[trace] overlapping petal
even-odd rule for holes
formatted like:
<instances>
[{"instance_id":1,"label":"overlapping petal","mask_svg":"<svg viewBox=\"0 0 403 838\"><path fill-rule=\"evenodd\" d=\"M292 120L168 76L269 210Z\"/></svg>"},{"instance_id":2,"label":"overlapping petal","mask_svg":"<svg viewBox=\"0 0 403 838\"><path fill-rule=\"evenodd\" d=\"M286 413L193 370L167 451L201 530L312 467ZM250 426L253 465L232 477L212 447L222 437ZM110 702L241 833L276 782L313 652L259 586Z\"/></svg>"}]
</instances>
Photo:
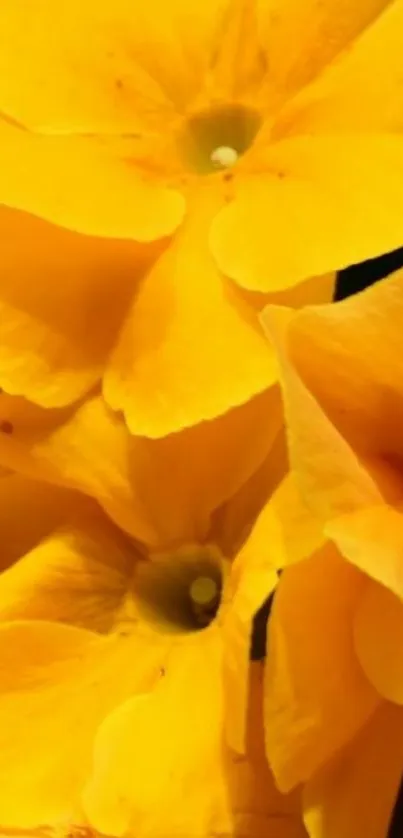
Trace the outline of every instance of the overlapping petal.
<instances>
[{"instance_id":1,"label":"overlapping petal","mask_svg":"<svg viewBox=\"0 0 403 838\"><path fill-rule=\"evenodd\" d=\"M403 565L402 560L403 538L403 517L402 512L386 504L378 506L371 506L334 519L326 526L326 531L339 548L345 557L366 574L386 587L398 597L403 599Z\"/></svg>"},{"instance_id":2,"label":"overlapping petal","mask_svg":"<svg viewBox=\"0 0 403 838\"><path fill-rule=\"evenodd\" d=\"M333 423L352 444L354 448L365 453L388 450L397 454L401 451L401 436L400 431L403 400L403 372L400 348L403 313L403 272L399 272L363 292L333 306L312 306L292 317L287 334L287 351L292 363Z\"/></svg>"},{"instance_id":3,"label":"overlapping petal","mask_svg":"<svg viewBox=\"0 0 403 838\"><path fill-rule=\"evenodd\" d=\"M111 709L135 691L151 687L158 675L158 656L152 646L146 658L141 658L132 639L130 653L121 638L102 638L86 630L44 621L16 622L0 626L0 658L1 662L0 691L1 718L0 807L2 826L33 827L43 824L51 824L69 818L74 808L78 806L83 783L90 768L92 741L100 722ZM127 666L132 655L137 665Z\"/></svg>"},{"instance_id":4,"label":"overlapping petal","mask_svg":"<svg viewBox=\"0 0 403 838\"><path fill-rule=\"evenodd\" d=\"M9 537L19 549L18 561L3 572L1 582L0 618L3 622L9 620L50 620L88 629L100 633L106 633L114 626L117 614L125 598L129 581L138 557L136 551L109 522L81 499L86 515L76 509L69 513L63 502L63 493L59 493L59 505L65 516L58 529L52 530L42 538L38 535L36 544L28 551L24 551L25 545L18 543L18 528L14 525ZM26 512L26 498L20 497L16 505L20 516ZM79 498L75 503L80 509Z\"/></svg>"},{"instance_id":5,"label":"overlapping petal","mask_svg":"<svg viewBox=\"0 0 403 838\"><path fill-rule=\"evenodd\" d=\"M247 732L246 725L248 698L248 679L253 617L276 588L278 579L277 566L278 556L267 536L271 532L268 523L270 518L271 503L270 499L254 522L248 537L237 554L233 562L229 584L228 598L231 602L231 606L223 621L222 631L226 646L224 661L224 670L226 703L225 727L229 744L238 753L244 753Z\"/></svg>"},{"instance_id":6,"label":"overlapping petal","mask_svg":"<svg viewBox=\"0 0 403 838\"><path fill-rule=\"evenodd\" d=\"M122 420L108 411L100 396L88 399L74 411L52 411L36 408L20 399L0 396L1 418L11 433L0 433L0 459L3 464L30 476L73 487L94 496L123 529L153 547L164 546L170 543L204 539L209 529L211 517L217 508L235 494L270 454L271 448L282 421L278 390L274 388L212 422L206 422L184 431L158 440L130 436Z\"/></svg>"},{"instance_id":7,"label":"overlapping petal","mask_svg":"<svg viewBox=\"0 0 403 838\"><path fill-rule=\"evenodd\" d=\"M320 3L315 0L306 0L303 4L296 0L258 0L257 4L260 24L261 38L270 61L270 70L279 89L289 96L297 91L318 75L324 67L331 63L342 53L349 50L354 42L362 38L366 28L376 21L383 11L391 4L391 0L359 0L353 4L346 0L326 0Z\"/></svg>"},{"instance_id":8,"label":"overlapping petal","mask_svg":"<svg viewBox=\"0 0 403 838\"><path fill-rule=\"evenodd\" d=\"M293 327L293 316L291 312L280 308L268 307L262 316L262 320L277 348L280 365L280 378L282 383L291 463L303 500L323 524L332 517L381 502L382 495L376 482L365 468L357 455L330 420L300 375L295 355L290 353L290 332Z\"/></svg>"},{"instance_id":9,"label":"overlapping petal","mask_svg":"<svg viewBox=\"0 0 403 838\"><path fill-rule=\"evenodd\" d=\"M206 419L210 419L241 403L270 386L276 379L275 361L252 310L237 296L233 287L216 269L206 246L208 228L216 202L214 193L209 190L199 195L200 206L195 206L184 228L156 264L138 290L105 378L104 389L105 398L114 409L123 409L131 432L159 437Z\"/></svg>"},{"instance_id":10,"label":"overlapping petal","mask_svg":"<svg viewBox=\"0 0 403 838\"><path fill-rule=\"evenodd\" d=\"M0 287L0 385L10 393L23 395L47 407L64 405L80 397L101 378L110 352L129 303L136 291L140 278L156 254L155 249L143 248L133 243L85 237L46 223L28 214L14 211L2 206L0 210L1 244Z\"/></svg>"},{"instance_id":11,"label":"overlapping petal","mask_svg":"<svg viewBox=\"0 0 403 838\"><path fill-rule=\"evenodd\" d=\"M261 749L261 674L259 665L252 667L247 752L241 760L225 748L222 738L223 711L216 657L207 657L207 649L179 658L173 670L162 680L154 693L130 701L106 720L97 737L93 778L85 793L86 809L91 821L104 831L119 835L135 829L139 835L173 836L208 836L215 833L237 837L252 834L258 838L267 834L267 829L277 838L287 838L304 835L304 829L298 818L298 798L281 797L274 789ZM178 723L177 709L185 700L191 712ZM194 718L201 718L204 722L195 726ZM196 691L191 686L196 680L198 687ZM139 760L133 764L134 752Z\"/></svg>"},{"instance_id":12,"label":"overlapping petal","mask_svg":"<svg viewBox=\"0 0 403 838\"><path fill-rule=\"evenodd\" d=\"M210 61L212 48L216 44L217 30L221 15L228 5L228 0L210 1L195 9L191 16L184 0L175 0L167 6L157 0L152 0L146 5L128 0L120 0L113 4L74 0L66 6L61 0L43 0L34 8L27 7L23 0L7 1L2 6L0 20L0 109L31 128L70 131L132 133L155 129L157 125L164 130L168 119L195 98Z\"/></svg>"},{"instance_id":13,"label":"overlapping petal","mask_svg":"<svg viewBox=\"0 0 403 838\"><path fill-rule=\"evenodd\" d=\"M367 585L355 616L354 625L354 639L357 656L369 680L383 697L399 705L403 705L403 671L400 652L403 635L403 605L401 600L387 588L370 580Z\"/></svg>"},{"instance_id":14,"label":"overlapping petal","mask_svg":"<svg viewBox=\"0 0 403 838\"><path fill-rule=\"evenodd\" d=\"M231 809L226 793L224 748L222 738L223 727L222 662L222 648L206 635L206 640L185 646L166 662L165 673L158 686L151 694L135 698L120 707L105 720L96 737L93 776L84 796L86 815L99 832L120 836L135 831L140 835L171 836L204 836L210 832L229 833L231 826ZM186 715L178 713L178 707L186 707Z\"/></svg>"},{"instance_id":15,"label":"overlapping petal","mask_svg":"<svg viewBox=\"0 0 403 838\"><path fill-rule=\"evenodd\" d=\"M185 213L185 199L179 192L145 176L133 162L133 141L125 139L117 140L93 136L50 136L30 133L0 119L0 149L2 164L2 178L0 188L0 201L9 207L25 211L66 228L91 236L152 241L169 235L180 225Z\"/></svg>"},{"instance_id":16,"label":"overlapping petal","mask_svg":"<svg viewBox=\"0 0 403 838\"><path fill-rule=\"evenodd\" d=\"M271 506L275 490L288 472L288 458L285 437L284 426L282 423L279 432L273 436L273 443L267 456L260 467L254 471L252 475L229 500L218 509L212 518L212 526L211 535L223 554L231 560L245 544L249 542L249 535L253 538L253 529L262 512L263 517L262 524L257 523L258 532L264 533L266 526L266 516L262 511L269 501Z\"/></svg>"},{"instance_id":17,"label":"overlapping petal","mask_svg":"<svg viewBox=\"0 0 403 838\"><path fill-rule=\"evenodd\" d=\"M9 392L23 395L46 407L65 405L86 393L104 375L104 393L114 408L125 411L132 432L158 437L223 413L269 386L277 378L273 353L264 339L251 301L238 295L232 284L217 271L205 245L206 225L212 206L203 201L203 210L195 213L165 253L161 244L147 247L130 242L93 238L75 234L22 213L2 208L0 218L4 228L3 261L0 270L0 311L3 321L0 330L0 383ZM332 276L308 282L286 299L297 307L306 300L330 298ZM18 245L21 235L27 247Z\"/></svg>"},{"instance_id":18,"label":"overlapping petal","mask_svg":"<svg viewBox=\"0 0 403 838\"><path fill-rule=\"evenodd\" d=\"M28 480L11 472L1 477L0 484L0 566L2 571L13 565L16 560L36 546L42 539L50 535L61 525L67 514L77 510L77 496L72 492L54 487L32 480Z\"/></svg>"},{"instance_id":19,"label":"overlapping petal","mask_svg":"<svg viewBox=\"0 0 403 838\"><path fill-rule=\"evenodd\" d=\"M347 132L401 132L403 127L401 100L402 71L400 46L403 21L403 5L401 1L385 2L349 5L345 20L352 19L355 13L371 16L377 11L384 11L340 56L338 61L331 64L316 81L288 103L279 115L275 131L277 136L295 134L332 134ZM333 49L334 37L319 42L320 47ZM336 6L342 11L343 3Z\"/></svg>"},{"instance_id":20,"label":"overlapping petal","mask_svg":"<svg viewBox=\"0 0 403 838\"><path fill-rule=\"evenodd\" d=\"M246 719L246 747L244 759L240 759L239 754L231 754L232 763L228 772L229 786L235 817L235 826L234 831L236 838L251 836L258 838L266 838L268 833L276 838L306 838L306 833L300 819L301 797L299 790L285 796L278 791L269 768L264 750L263 713L263 664L251 663L249 670L248 700Z\"/></svg>"},{"instance_id":21,"label":"overlapping petal","mask_svg":"<svg viewBox=\"0 0 403 838\"><path fill-rule=\"evenodd\" d=\"M321 522L313 516L298 489L295 473L290 471L277 486L265 508L259 517L252 533L252 542L250 546L254 547L254 538L255 532L270 545L271 554L275 557L276 566L280 569L309 557L324 545L326 538Z\"/></svg>"},{"instance_id":22,"label":"overlapping petal","mask_svg":"<svg viewBox=\"0 0 403 838\"><path fill-rule=\"evenodd\" d=\"M249 55L248 48L253 36L247 25L253 6L237 0L204 3L190 18L185 2L178 0L167 7L155 0L146 6L121 0L112 7L86 0L85 16L77 0L66 7L43 0L34 13L20 0L4 3L1 16L0 108L30 127L44 129L129 132L139 131L172 118L173 106L179 109L192 103L209 72L213 72L216 91L232 92L231 80L242 71L242 82L251 74L259 47L267 53L275 86L291 94L305 84L347 47L388 7L390 0L372 0L352 5L328 0L320 5L313 0L301 7L295 0L263 0L257 3L258 39L255 34L254 55ZM229 84L223 86L222 69L230 77ZM240 46L239 31L249 35Z\"/></svg>"},{"instance_id":23,"label":"overlapping petal","mask_svg":"<svg viewBox=\"0 0 403 838\"><path fill-rule=\"evenodd\" d=\"M336 136L299 136L268 146L253 161L254 171L243 176L235 187L234 200L221 210L213 222L210 237L212 251L221 270L245 289L262 291L276 291L294 285L310 276L316 276L330 272L399 247L402 241L401 219L403 210L403 197L399 187L403 176L403 138L391 135L356 135L352 134Z\"/></svg>"},{"instance_id":24,"label":"overlapping petal","mask_svg":"<svg viewBox=\"0 0 403 838\"><path fill-rule=\"evenodd\" d=\"M269 624L268 652L266 667L265 730L268 756L280 788L286 790L307 779L347 743L371 715L379 702L379 697L366 679L355 654L351 626L366 578L342 559L333 546L327 546L309 558L285 570L276 595Z\"/></svg>"},{"instance_id":25,"label":"overlapping petal","mask_svg":"<svg viewBox=\"0 0 403 838\"><path fill-rule=\"evenodd\" d=\"M305 812L305 822L311 838L355 838L359 835L364 835L368 838L379 838L387 833L400 783L403 757L403 726L401 722L401 710L386 702L375 713L355 739L320 772L307 785L304 796Z\"/></svg>"},{"instance_id":26,"label":"overlapping petal","mask_svg":"<svg viewBox=\"0 0 403 838\"><path fill-rule=\"evenodd\" d=\"M401 377L399 369L399 346L402 311L402 281L399 273L362 294L332 306L309 307L295 316L284 311L266 311L263 318L279 348L282 368L282 378L288 419L291 456L306 500L324 522L343 516L335 524L334 536L337 542L339 534L341 550L343 527L353 533L356 526L363 532L366 510L375 509L372 526L374 536L378 518L376 508L385 503L400 506L402 498L400 414L402 410ZM397 518L384 507L378 514L391 515L391 524L397 525Z\"/></svg>"}]
</instances>

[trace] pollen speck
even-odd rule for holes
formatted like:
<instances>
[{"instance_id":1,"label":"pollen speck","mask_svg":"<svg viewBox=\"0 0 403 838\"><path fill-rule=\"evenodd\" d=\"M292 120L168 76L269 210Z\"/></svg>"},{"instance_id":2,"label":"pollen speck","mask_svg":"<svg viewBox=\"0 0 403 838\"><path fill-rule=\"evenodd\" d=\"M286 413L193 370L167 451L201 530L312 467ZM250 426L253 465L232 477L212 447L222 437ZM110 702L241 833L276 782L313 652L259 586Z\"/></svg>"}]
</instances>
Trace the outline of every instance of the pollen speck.
<instances>
[{"instance_id":1,"label":"pollen speck","mask_svg":"<svg viewBox=\"0 0 403 838\"><path fill-rule=\"evenodd\" d=\"M191 599L198 605L203 606L208 606L216 600L218 593L218 586L216 580L210 577L204 576L200 576L195 579L191 585L190 590Z\"/></svg>"},{"instance_id":2,"label":"pollen speck","mask_svg":"<svg viewBox=\"0 0 403 838\"><path fill-rule=\"evenodd\" d=\"M210 157L211 161L215 166L220 167L228 167L232 166L237 162L238 158L238 153L234 148L227 146L221 146L213 150Z\"/></svg>"}]
</instances>

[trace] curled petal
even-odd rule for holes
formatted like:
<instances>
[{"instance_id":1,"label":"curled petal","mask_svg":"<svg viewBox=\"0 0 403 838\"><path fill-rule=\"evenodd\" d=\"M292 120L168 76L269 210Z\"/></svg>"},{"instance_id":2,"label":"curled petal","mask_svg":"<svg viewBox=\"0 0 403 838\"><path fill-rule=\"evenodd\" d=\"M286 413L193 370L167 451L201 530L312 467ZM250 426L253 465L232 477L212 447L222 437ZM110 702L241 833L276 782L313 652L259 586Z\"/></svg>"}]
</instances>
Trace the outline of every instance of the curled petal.
<instances>
[{"instance_id":1,"label":"curled petal","mask_svg":"<svg viewBox=\"0 0 403 838\"><path fill-rule=\"evenodd\" d=\"M346 563L332 546L327 546L313 556L284 570L278 587L269 624L268 644L269 652L266 665L265 702L265 721L267 754L280 788L286 790L306 780L320 767L363 726L379 702L378 696L365 677L358 662L353 642L351 627L356 608L362 593L365 579L357 570ZM348 690L349 702L344 701Z\"/></svg>"}]
</instances>

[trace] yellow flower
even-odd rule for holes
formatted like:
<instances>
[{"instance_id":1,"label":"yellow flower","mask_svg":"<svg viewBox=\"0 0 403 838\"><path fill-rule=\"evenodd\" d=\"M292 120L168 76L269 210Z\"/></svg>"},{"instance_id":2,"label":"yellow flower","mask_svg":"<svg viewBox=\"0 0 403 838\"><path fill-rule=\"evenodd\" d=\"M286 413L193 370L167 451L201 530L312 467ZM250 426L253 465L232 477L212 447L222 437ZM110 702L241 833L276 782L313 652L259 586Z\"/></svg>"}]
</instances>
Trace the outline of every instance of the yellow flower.
<instances>
[{"instance_id":1,"label":"yellow flower","mask_svg":"<svg viewBox=\"0 0 403 838\"><path fill-rule=\"evenodd\" d=\"M399 186L403 164L401 69L402 0L209 0L203 3L121 0L43 0L37 5L21 0L3 0L0 11L0 124L2 261L0 279L0 384L8 391L49 407L63 406L84 395L101 377L107 404L124 413L131 432L156 437L219 415L264 390L275 378L273 357L256 320L256 306L265 301L250 294L289 290L302 281L400 245L403 196Z\"/></svg>"},{"instance_id":2,"label":"yellow flower","mask_svg":"<svg viewBox=\"0 0 403 838\"><path fill-rule=\"evenodd\" d=\"M402 432L403 406L403 272L397 274L357 296L333 306L313 306L295 315L287 309L269 307L263 316L270 335L276 342L280 361L293 475L278 490L273 503L280 515L277 560L290 564L283 573L271 615L265 689L266 740L268 755L281 789L285 790L305 781L305 819L311 838L385 838L401 779L403 760L403 671L401 650L403 639L403 504ZM283 534L289 523L293 507L292 533Z\"/></svg>"},{"instance_id":3,"label":"yellow flower","mask_svg":"<svg viewBox=\"0 0 403 838\"><path fill-rule=\"evenodd\" d=\"M305 838L296 795L284 797L276 791L263 753L262 664L248 665L252 617L277 582L274 560L261 537L262 518L238 550L233 542L225 557L221 548L233 531L231 501L205 541L151 554L118 530L93 501L70 491L11 475L0 480L0 513L3 543L0 587L0 831L60 827L69 824L86 825L106 835L157 838L212 838L217 835L251 838Z\"/></svg>"}]
</instances>

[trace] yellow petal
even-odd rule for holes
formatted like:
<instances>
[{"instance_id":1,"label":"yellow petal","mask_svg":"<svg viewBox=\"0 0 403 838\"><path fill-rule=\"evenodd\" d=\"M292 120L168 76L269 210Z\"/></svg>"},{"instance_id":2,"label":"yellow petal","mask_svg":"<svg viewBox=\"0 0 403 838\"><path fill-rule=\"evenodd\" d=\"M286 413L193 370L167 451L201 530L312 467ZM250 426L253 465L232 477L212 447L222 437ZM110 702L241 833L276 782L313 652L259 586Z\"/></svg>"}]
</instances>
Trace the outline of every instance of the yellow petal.
<instances>
[{"instance_id":1,"label":"yellow petal","mask_svg":"<svg viewBox=\"0 0 403 838\"><path fill-rule=\"evenodd\" d=\"M256 108L260 95L265 92L267 97L268 80L267 65L261 44L260 31L256 3L248 0L230 0L225 5L220 21L220 26L217 30L217 37L214 51L205 83L204 96L209 105L213 102L237 101Z\"/></svg>"},{"instance_id":2,"label":"yellow petal","mask_svg":"<svg viewBox=\"0 0 403 838\"><path fill-rule=\"evenodd\" d=\"M270 389L273 400L271 414L272 420L266 429L267 441L271 443L267 455L262 463L231 497L228 501L218 508L212 517L211 539L219 548L224 556L231 560L237 554L244 544L257 518L265 505L288 470L288 463L279 386ZM275 427L274 421L277 405L280 405L279 428Z\"/></svg>"},{"instance_id":3,"label":"yellow petal","mask_svg":"<svg viewBox=\"0 0 403 838\"><path fill-rule=\"evenodd\" d=\"M290 350L293 313L285 309L267 307L262 317L262 321L277 350L280 364L280 377L283 391L291 465L294 470L298 488L305 504L323 522L339 514L382 502L382 496L377 485L356 454L329 419L315 393L310 392L299 372L298 354ZM323 362L323 356L319 353L315 359L316 366ZM302 349L302 341L298 345L298 351Z\"/></svg>"},{"instance_id":4,"label":"yellow petal","mask_svg":"<svg viewBox=\"0 0 403 838\"><path fill-rule=\"evenodd\" d=\"M386 588L373 582L368 582L357 610L354 623L354 640L358 658L369 680L383 697L400 705L403 705L403 669L401 655L403 636L403 601Z\"/></svg>"},{"instance_id":5,"label":"yellow petal","mask_svg":"<svg viewBox=\"0 0 403 838\"><path fill-rule=\"evenodd\" d=\"M165 674L154 693L129 701L106 720L97 737L93 775L85 793L85 806L91 824L102 831L119 836L130 831L140 838L149 835L174 838L209 838L214 834L242 838L246 835L263 838L269 834L276 838L302 838L305 834L301 820L298 796L281 796L275 789L263 752L261 703L262 699L261 666L251 666L250 700L248 710L248 742L245 757L235 756L225 745L222 738L223 713L218 646L197 642L181 649L167 666ZM187 712L178 717L178 709L182 705Z\"/></svg>"},{"instance_id":6,"label":"yellow petal","mask_svg":"<svg viewBox=\"0 0 403 838\"><path fill-rule=\"evenodd\" d=\"M0 433L0 462L31 476L70 486L94 496L121 527L138 539L154 547L165 547L172 542L196 542L206 537L214 511L231 498L259 467L267 455L281 420L278 392L269 391L218 419L159 440L149 440L143 437L131 437L122 420L109 412L100 398L90 399L72 413L36 409L21 400L0 396L0 419L13 426L13 434Z\"/></svg>"},{"instance_id":7,"label":"yellow petal","mask_svg":"<svg viewBox=\"0 0 403 838\"><path fill-rule=\"evenodd\" d=\"M112 4L88 0L71 0L67 6L62 0L44 0L32 7L21 0L5 1L0 14L0 109L33 128L56 130L127 133L155 128L166 129L167 120L178 110L191 103L209 66L221 11L228 4L217 0L195 5L190 16L188 4L182 0L173 0L168 4L162 4L157 0L144 4L135 0L118 0Z\"/></svg>"},{"instance_id":8,"label":"yellow petal","mask_svg":"<svg viewBox=\"0 0 403 838\"><path fill-rule=\"evenodd\" d=\"M207 193L203 192L197 195L198 205L192 209L185 226L146 277L137 294L104 380L104 392L107 402L116 410L123 410L131 433L159 437L218 415L246 401L272 384L276 376L273 356L262 335L255 313L240 297L233 286L216 269L206 244L210 222L220 202L214 191Z\"/></svg>"},{"instance_id":9,"label":"yellow petal","mask_svg":"<svg viewBox=\"0 0 403 838\"><path fill-rule=\"evenodd\" d=\"M90 769L94 737L100 723L107 714L134 692L150 688L158 674L157 647L150 647L148 654L143 655L131 638L101 639L91 632L54 623L25 621L2 624L0 628L0 809L2 825L22 828L54 823L66 817L78 804L83 783Z\"/></svg>"},{"instance_id":10,"label":"yellow petal","mask_svg":"<svg viewBox=\"0 0 403 838\"><path fill-rule=\"evenodd\" d=\"M245 749L246 725L246 712L248 700L248 676L253 617L276 587L278 579L276 563L277 557L271 546L271 521L268 517L270 501L258 517L246 541L232 564L229 586L229 596L231 605L223 621L222 631L225 643L224 666L224 676L227 701L225 722L228 741L232 748L239 753L243 753Z\"/></svg>"},{"instance_id":11,"label":"yellow petal","mask_svg":"<svg viewBox=\"0 0 403 838\"><path fill-rule=\"evenodd\" d=\"M354 4L346 0L325 0L319 4L316 0L304 0L303 4L298 0L257 0L262 37L270 62L270 71L277 86L288 95L305 85L341 52L351 47L352 43L380 14L390 4L391 0L356 0ZM374 74L372 65L370 75Z\"/></svg>"},{"instance_id":12,"label":"yellow petal","mask_svg":"<svg viewBox=\"0 0 403 838\"><path fill-rule=\"evenodd\" d=\"M289 307L294 309L298 309L310 305L318 305L332 302L334 297L336 282L336 273L332 272L322 276L316 277L312 277L291 288L287 288L281 291L263 295L258 292L247 292L248 298L256 296L263 304L258 307L260 312L269 304Z\"/></svg>"},{"instance_id":13,"label":"yellow petal","mask_svg":"<svg viewBox=\"0 0 403 838\"><path fill-rule=\"evenodd\" d=\"M345 20L357 14L368 15L368 19L384 9L376 22L360 35L343 55L320 76L317 81L304 91L286 106L274 130L276 135L302 134L307 132L319 134L354 131L402 131L403 125L401 83L401 32L403 24L403 7L401 1L379 0L350 4L346 1L342 4L337 4L342 13L343 5L349 7ZM319 44L333 45L335 32L327 41L319 39Z\"/></svg>"},{"instance_id":14,"label":"yellow petal","mask_svg":"<svg viewBox=\"0 0 403 838\"><path fill-rule=\"evenodd\" d=\"M221 665L222 648L218 635L209 633L181 646L167 661L164 674L154 692L129 701L108 717L100 729L96 741L93 774L84 794L85 810L91 824L100 832L120 836L130 831L139 836L201 836L229 831L230 807L225 794L225 766L222 742L223 710L222 706Z\"/></svg>"},{"instance_id":15,"label":"yellow petal","mask_svg":"<svg viewBox=\"0 0 403 838\"><path fill-rule=\"evenodd\" d=\"M401 779L403 756L403 719L401 710L385 702L354 740L321 772L308 783L305 792L305 820L310 838L356 838L361 835L367 838L378 838L386 836Z\"/></svg>"},{"instance_id":16,"label":"yellow petal","mask_svg":"<svg viewBox=\"0 0 403 838\"><path fill-rule=\"evenodd\" d=\"M77 512L77 506L83 505L83 499L76 496L71 492L31 480L27 480L19 475L11 473L2 477L0 481L0 567L2 571L31 550L39 542L48 536L63 523L66 517L74 508Z\"/></svg>"},{"instance_id":17,"label":"yellow petal","mask_svg":"<svg viewBox=\"0 0 403 838\"><path fill-rule=\"evenodd\" d=\"M185 198L177 192L143 176L136 165L130 162L133 155L132 141L123 139L118 144L110 138L100 139L93 136L49 136L30 133L19 129L4 121L0 121L0 155L2 163L2 179L0 187L0 201L10 207L26 211L66 228L92 236L150 241L170 235L182 221L185 211Z\"/></svg>"},{"instance_id":18,"label":"yellow petal","mask_svg":"<svg viewBox=\"0 0 403 838\"><path fill-rule=\"evenodd\" d=\"M0 276L0 310L1 332L0 355L0 385L9 392L25 396L44 406L64 405L81 396L101 378L110 351L136 285L156 250L132 243L86 237L63 230L27 214L0 207L0 226L2 237Z\"/></svg>"},{"instance_id":19,"label":"yellow petal","mask_svg":"<svg viewBox=\"0 0 403 838\"><path fill-rule=\"evenodd\" d=\"M66 623L105 634L114 625L120 608L124 600L137 557L135 548L126 543L115 529L82 498L79 513L72 514L63 502L63 491L55 490L65 517L58 531L50 530L46 538L40 539L40 533L37 541L26 554L22 553L18 561L0 576L0 620L31 619L43 619ZM18 497L16 512L25 521L31 510ZM17 524L9 534L12 545L18 541Z\"/></svg>"},{"instance_id":20,"label":"yellow petal","mask_svg":"<svg viewBox=\"0 0 403 838\"><path fill-rule=\"evenodd\" d=\"M354 447L365 454L403 452L401 437L401 424L403 417L403 392L400 349L403 318L403 271L399 272L361 293L333 306L313 306L299 312L291 319L287 335L289 357L306 384L333 422Z\"/></svg>"},{"instance_id":21,"label":"yellow petal","mask_svg":"<svg viewBox=\"0 0 403 838\"><path fill-rule=\"evenodd\" d=\"M385 504L381 506L372 506L334 519L326 526L326 531L330 538L335 542L345 558L373 579L379 582L403 600L403 517L402 513Z\"/></svg>"},{"instance_id":22,"label":"yellow petal","mask_svg":"<svg viewBox=\"0 0 403 838\"><path fill-rule=\"evenodd\" d=\"M311 557L285 570L278 586L269 624L268 646L269 652L266 663L265 721L267 753L279 787L286 790L307 779L363 726L378 703L378 697L366 679L358 663L352 639L352 622L364 582L364 577L340 557L332 547L328 546Z\"/></svg>"},{"instance_id":23,"label":"yellow petal","mask_svg":"<svg viewBox=\"0 0 403 838\"><path fill-rule=\"evenodd\" d=\"M266 543L270 544L270 550L277 568L281 568L308 557L321 547L326 539L320 522L310 511L306 505L298 489L294 473L290 472L281 482L267 504L261 523L266 528Z\"/></svg>"},{"instance_id":24,"label":"yellow petal","mask_svg":"<svg viewBox=\"0 0 403 838\"><path fill-rule=\"evenodd\" d=\"M255 662L250 665L246 726L247 731L245 755L231 754L228 773L228 790L234 813L234 828L230 835L236 838L292 838L307 838L301 816L301 803L299 791L285 795L279 792L276 787L266 759L264 747L263 712L263 664Z\"/></svg>"},{"instance_id":25,"label":"yellow petal","mask_svg":"<svg viewBox=\"0 0 403 838\"><path fill-rule=\"evenodd\" d=\"M213 223L210 240L213 254L220 269L247 290L277 291L293 285L309 277L324 274L381 254L400 246L402 238L401 225L403 198L399 185L403 176L403 138L391 135L345 135L327 137L303 136L274 144L253 160L255 174L245 175L235 187L234 200L220 211Z\"/></svg>"},{"instance_id":26,"label":"yellow petal","mask_svg":"<svg viewBox=\"0 0 403 838\"><path fill-rule=\"evenodd\" d=\"M129 474L133 490L146 508L160 542L172 540L202 539L208 529L215 510L224 502L230 503L232 497L260 465L269 452L273 437L281 421L280 406L277 393L270 390L211 422L206 422L160 440L149 440L139 437L133 438L129 443Z\"/></svg>"}]
</instances>

